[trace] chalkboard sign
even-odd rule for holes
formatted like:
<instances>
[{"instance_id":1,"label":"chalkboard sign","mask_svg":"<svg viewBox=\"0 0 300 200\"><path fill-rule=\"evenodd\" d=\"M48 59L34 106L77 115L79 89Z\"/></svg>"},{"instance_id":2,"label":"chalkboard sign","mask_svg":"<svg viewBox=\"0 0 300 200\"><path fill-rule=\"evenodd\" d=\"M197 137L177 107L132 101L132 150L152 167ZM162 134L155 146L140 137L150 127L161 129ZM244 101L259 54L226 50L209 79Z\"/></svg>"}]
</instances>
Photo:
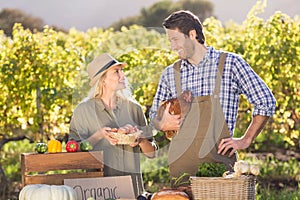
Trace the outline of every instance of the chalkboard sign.
<instances>
[{"instance_id":1,"label":"chalkboard sign","mask_svg":"<svg viewBox=\"0 0 300 200\"><path fill-rule=\"evenodd\" d=\"M79 200L87 200L90 196L96 200L104 200L109 198L118 199L122 198L123 199L135 199L132 181L131 176L117 176L113 177L108 177L90 178L68 179L64 179L64 185L67 185L73 188L76 192Z\"/></svg>"}]
</instances>

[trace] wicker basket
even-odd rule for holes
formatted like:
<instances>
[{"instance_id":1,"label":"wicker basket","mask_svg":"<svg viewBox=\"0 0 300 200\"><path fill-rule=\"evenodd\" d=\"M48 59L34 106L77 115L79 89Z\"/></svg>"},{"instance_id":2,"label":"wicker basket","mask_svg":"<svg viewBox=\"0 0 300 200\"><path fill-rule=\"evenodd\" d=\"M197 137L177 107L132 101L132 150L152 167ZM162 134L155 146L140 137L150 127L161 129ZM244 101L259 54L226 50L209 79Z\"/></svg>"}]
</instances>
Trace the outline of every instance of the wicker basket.
<instances>
[{"instance_id":1,"label":"wicker basket","mask_svg":"<svg viewBox=\"0 0 300 200\"><path fill-rule=\"evenodd\" d=\"M211 199L216 200L239 200L243 199L251 200L255 200L255 185L256 181L254 176L243 176L238 177L234 178L212 177L190 177L191 184L191 188L194 200L204 199L207 200Z\"/></svg>"}]
</instances>

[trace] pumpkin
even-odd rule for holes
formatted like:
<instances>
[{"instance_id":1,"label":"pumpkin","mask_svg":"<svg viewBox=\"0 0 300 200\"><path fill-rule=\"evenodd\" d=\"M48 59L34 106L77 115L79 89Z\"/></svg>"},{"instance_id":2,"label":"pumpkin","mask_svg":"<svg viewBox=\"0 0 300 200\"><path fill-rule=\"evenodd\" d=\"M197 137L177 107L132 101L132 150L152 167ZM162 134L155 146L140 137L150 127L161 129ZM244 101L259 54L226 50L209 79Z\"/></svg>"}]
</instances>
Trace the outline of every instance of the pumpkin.
<instances>
[{"instance_id":1,"label":"pumpkin","mask_svg":"<svg viewBox=\"0 0 300 200\"><path fill-rule=\"evenodd\" d=\"M249 167L250 167L248 162L242 160L238 160L240 161L235 162L234 167L234 171L238 174L245 174L249 172Z\"/></svg>"},{"instance_id":2,"label":"pumpkin","mask_svg":"<svg viewBox=\"0 0 300 200\"><path fill-rule=\"evenodd\" d=\"M255 165L250 165L250 173L256 176L258 176L260 172L260 170L259 166Z\"/></svg>"},{"instance_id":3,"label":"pumpkin","mask_svg":"<svg viewBox=\"0 0 300 200\"><path fill-rule=\"evenodd\" d=\"M245 161L241 160L235 162L234 167L234 177L237 177L243 174L251 174L255 176L258 176L260 172L260 170L259 166L252 164L249 163ZM226 171L223 175L223 177L225 176L226 178Z\"/></svg>"},{"instance_id":4,"label":"pumpkin","mask_svg":"<svg viewBox=\"0 0 300 200\"><path fill-rule=\"evenodd\" d=\"M65 185L56 185L36 184L31 184L33 185L28 185L23 188L20 192L19 196L19 200L42 200L40 199L47 200L77 200L77 194L75 190L69 186Z\"/></svg>"}]
</instances>

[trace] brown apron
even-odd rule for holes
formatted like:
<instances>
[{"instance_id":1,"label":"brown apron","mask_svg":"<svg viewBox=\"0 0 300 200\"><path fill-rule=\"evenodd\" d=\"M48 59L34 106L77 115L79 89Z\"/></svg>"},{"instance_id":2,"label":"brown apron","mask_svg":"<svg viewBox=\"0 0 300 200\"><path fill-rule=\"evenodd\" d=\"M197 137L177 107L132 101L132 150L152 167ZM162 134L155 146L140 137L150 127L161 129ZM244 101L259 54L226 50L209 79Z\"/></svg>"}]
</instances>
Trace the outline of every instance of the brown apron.
<instances>
[{"instance_id":1,"label":"brown apron","mask_svg":"<svg viewBox=\"0 0 300 200\"><path fill-rule=\"evenodd\" d=\"M177 135L172 138L169 149L168 155L168 159L171 177L177 177L186 172L193 176L196 175L197 170L200 163L209 163L214 162L226 164L226 169L232 171L233 166L236 161L236 153L232 157L228 157L229 152L224 156L217 153L218 145L221 139L230 137L230 133L223 113L219 98L220 89L222 76L224 68L224 64L226 59L226 54L222 52L218 67L218 72L216 78L215 88L212 95L193 97L190 111L186 117ZM180 73L180 61L174 64L176 88L177 94L181 94Z\"/></svg>"}]
</instances>

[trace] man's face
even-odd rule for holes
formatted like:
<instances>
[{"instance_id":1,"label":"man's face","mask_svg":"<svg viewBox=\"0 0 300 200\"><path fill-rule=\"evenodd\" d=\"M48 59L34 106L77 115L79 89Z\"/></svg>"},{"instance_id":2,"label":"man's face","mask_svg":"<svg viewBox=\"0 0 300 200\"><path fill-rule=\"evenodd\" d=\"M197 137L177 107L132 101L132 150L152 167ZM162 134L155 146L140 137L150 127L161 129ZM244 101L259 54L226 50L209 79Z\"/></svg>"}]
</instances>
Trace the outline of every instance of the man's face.
<instances>
[{"instance_id":1,"label":"man's face","mask_svg":"<svg viewBox=\"0 0 300 200\"><path fill-rule=\"evenodd\" d=\"M195 51L195 45L191 39L186 35L182 33L177 29L176 30L166 29L166 33L169 40L170 41L172 50L177 51L178 55L179 55L180 59L187 59L193 56L193 55Z\"/></svg>"}]
</instances>

